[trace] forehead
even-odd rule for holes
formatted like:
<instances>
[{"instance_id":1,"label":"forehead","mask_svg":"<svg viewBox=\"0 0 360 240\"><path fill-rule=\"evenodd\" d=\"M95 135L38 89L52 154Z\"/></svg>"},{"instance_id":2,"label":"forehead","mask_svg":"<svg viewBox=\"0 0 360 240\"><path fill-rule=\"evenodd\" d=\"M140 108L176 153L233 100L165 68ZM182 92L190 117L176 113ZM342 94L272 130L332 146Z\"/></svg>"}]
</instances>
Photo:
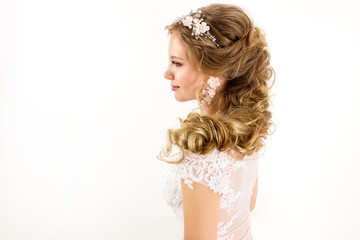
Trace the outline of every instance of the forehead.
<instances>
[{"instance_id":1,"label":"forehead","mask_svg":"<svg viewBox=\"0 0 360 240\"><path fill-rule=\"evenodd\" d=\"M169 41L168 52L170 57L175 57L185 59L187 59L188 56L187 55L186 49L184 45L180 40L178 34L179 33L173 32L170 36Z\"/></svg>"}]
</instances>

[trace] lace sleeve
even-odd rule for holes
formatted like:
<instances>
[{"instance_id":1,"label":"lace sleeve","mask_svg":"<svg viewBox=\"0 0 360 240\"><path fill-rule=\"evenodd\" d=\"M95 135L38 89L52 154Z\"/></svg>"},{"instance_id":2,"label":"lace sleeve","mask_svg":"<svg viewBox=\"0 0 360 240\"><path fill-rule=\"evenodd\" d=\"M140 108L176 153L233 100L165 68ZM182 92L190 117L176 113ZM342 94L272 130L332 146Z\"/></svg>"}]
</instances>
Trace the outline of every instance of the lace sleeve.
<instances>
[{"instance_id":1,"label":"lace sleeve","mask_svg":"<svg viewBox=\"0 0 360 240\"><path fill-rule=\"evenodd\" d=\"M222 195L228 191L230 182L230 176L231 172L234 168L234 162L228 155L215 150L209 154L205 155L200 155L188 154L179 167L179 172L180 178L184 179L184 183L188 185L193 190L192 182L197 182L202 184L210 188L214 192L218 193Z\"/></svg>"}]
</instances>

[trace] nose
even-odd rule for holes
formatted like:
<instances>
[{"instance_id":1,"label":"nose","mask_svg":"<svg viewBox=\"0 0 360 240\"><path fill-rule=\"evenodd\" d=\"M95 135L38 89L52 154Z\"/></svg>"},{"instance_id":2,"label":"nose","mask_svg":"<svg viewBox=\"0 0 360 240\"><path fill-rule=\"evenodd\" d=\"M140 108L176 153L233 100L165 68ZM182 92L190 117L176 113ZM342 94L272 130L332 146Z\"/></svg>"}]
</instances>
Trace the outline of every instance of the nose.
<instances>
[{"instance_id":1,"label":"nose","mask_svg":"<svg viewBox=\"0 0 360 240\"><path fill-rule=\"evenodd\" d=\"M166 70L167 71L165 71L163 76L165 76L163 77L169 80L173 80L173 75L169 69L168 67Z\"/></svg>"}]
</instances>

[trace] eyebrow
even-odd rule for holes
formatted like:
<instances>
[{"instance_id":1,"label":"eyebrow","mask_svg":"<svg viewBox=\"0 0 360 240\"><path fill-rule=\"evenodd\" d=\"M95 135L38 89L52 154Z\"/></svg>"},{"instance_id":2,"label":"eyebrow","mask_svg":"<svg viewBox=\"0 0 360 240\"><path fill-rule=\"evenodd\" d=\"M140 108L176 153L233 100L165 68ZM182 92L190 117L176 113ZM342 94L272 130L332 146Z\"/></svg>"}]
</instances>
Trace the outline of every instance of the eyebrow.
<instances>
[{"instance_id":1,"label":"eyebrow","mask_svg":"<svg viewBox=\"0 0 360 240\"><path fill-rule=\"evenodd\" d=\"M172 56L169 58L174 59L185 60L181 58L176 56Z\"/></svg>"}]
</instances>

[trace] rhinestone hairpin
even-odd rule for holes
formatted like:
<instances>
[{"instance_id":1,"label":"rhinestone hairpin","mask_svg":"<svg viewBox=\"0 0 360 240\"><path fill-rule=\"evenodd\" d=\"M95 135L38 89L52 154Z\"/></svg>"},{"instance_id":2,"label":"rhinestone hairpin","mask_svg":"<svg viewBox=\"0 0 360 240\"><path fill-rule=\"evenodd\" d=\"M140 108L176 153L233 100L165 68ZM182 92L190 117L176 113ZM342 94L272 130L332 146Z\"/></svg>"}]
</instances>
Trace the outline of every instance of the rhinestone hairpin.
<instances>
[{"instance_id":1,"label":"rhinestone hairpin","mask_svg":"<svg viewBox=\"0 0 360 240\"><path fill-rule=\"evenodd\" d=\"M204 15L201 14L201 11L197 11L194 16L188 15L184 16L180 22L185 26L192 30L191 36L195 36L195 39L200 39L204 41L204 39L208 38L212 41L213 41L215 45L219 48L223 47L217 43L216 40L215 36L213 35L209 32L210 28L207 24L203 19Z\"/></svg>"}]
</instances>

